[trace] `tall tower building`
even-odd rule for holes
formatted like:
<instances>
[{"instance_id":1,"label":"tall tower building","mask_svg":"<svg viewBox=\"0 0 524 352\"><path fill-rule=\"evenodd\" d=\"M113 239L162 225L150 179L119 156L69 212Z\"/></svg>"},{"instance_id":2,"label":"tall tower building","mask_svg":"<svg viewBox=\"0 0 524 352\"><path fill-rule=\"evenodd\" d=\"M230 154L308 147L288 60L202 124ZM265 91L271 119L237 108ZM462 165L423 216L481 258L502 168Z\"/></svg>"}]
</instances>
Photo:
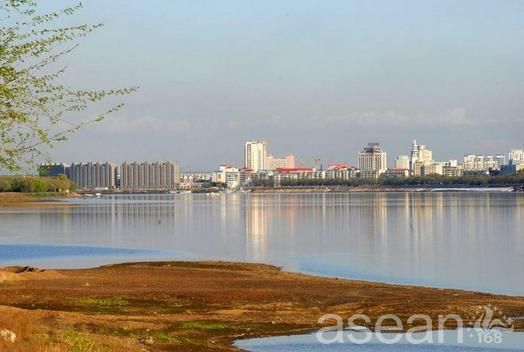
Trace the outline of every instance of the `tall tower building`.
<instances>
[{"instance_id":1,"label":"tall tower building","mask_svg":"<svg viewBox=\"0 0 524 352\"><path fill-rule=\"evenodd\" d=\"M121 176L121 184L120 186L123 191L162 191L175 190L179 182L179 168L178 163L171 161L167 161L165 162L123 162L120 168Z\"/></svg>"},{"instance_id":2,"label":"tall tower building","mask_svg":"<svg viewBox=\"0 0 524 352\"><path fill-rule=\"evenodd\" d=\"M68 177L77 185L78 189L83 190L112 189L116 188L116 166L113 164L108 162L104 163L99 163L87 162L85 163L73 163L70 167L68 173Z\"/></svg>"},{"instance_id":3,"label":"tall tower building","mask_svg":"<svg viewBox=\"0 0 524 352\"><path fill-rule=\"evenodd\" d=\"M373 172L379 175L385 172L387 168L387 156L386 152L381 149L379 143L369 143L359 154L359 167L361 172L365 173L369 172Z\"/></svg>"},{"instance_id":4,"label":"tall tower building","mask_svg":"<svg viewBox=\"0 0 524 352\"><path fill-rule=\"evenodd\" d=\"M248 141L245 143L244 154L244 164L245 168L253 170L255 172L262 169L267 169L267 146L265 141Z\"/></svg>"},{"instance_id":5,"label":"tall tower building","mask_svg":"<svg viewBox=\"0 0 524 352\"><path fill-rule=\"evenodd\" d=\"M409 168L413 176L415 170L417 166L419 167L425 165L431 164L433 161L432 151L428 149L425 145L418 145L416 140L414 140L412 146L409 164Z\"/></svg>"},{"instance_id":6,"label":"tall tower building","mask_svg":"<svg viewBox=\"0 0 524 352\"><path fill-rule=\"evenodd\" d=\"M414 140L412 146L410 158L410 163L409 168L411 171L412 172L414 168L415 163L418 161L418 147L417 142L418 141Z\"/></svg>"}]
</instances>

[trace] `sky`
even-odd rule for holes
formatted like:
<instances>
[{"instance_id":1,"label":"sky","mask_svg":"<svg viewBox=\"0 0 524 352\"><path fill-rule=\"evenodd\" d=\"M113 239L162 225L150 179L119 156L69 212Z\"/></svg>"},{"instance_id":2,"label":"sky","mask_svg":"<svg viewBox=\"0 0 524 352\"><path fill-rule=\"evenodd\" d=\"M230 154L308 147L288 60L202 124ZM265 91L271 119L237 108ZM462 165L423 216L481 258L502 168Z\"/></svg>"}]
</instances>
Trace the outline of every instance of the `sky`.
<instances>
[{"instance_id":1,"label":"sky","mask_svg":"<svg viewBox=\"0 0 524 352\"><path fill-rule=\"evenodd\" d=\"M271 153L277 156L292 152L300 162L310 166L317 157L325 164L332 162L356 163L359 150L369 142L379 142L387 152L390 166L398 154L408 154L413 138L432 149L435 160L461 159L467 153L488 154L505 153L524 146L524 2L517 0L425 0L317 0L160 0L140 1L118 0L85 0L82 13L62 23L105 23L103 28L82 41L79 49L67 58L68 72L63 81L76 88L104 88L141 86L138 92L123 99L127 107L102 122L78 132L69 141L56 146L49 155L56 161L177 160L185 171L212 170L224 162L242 166L244 140L266 139ZM42 8L55 8L71 2L64 0L49 2L40 0Z\"/></svg>"}]
</instances>

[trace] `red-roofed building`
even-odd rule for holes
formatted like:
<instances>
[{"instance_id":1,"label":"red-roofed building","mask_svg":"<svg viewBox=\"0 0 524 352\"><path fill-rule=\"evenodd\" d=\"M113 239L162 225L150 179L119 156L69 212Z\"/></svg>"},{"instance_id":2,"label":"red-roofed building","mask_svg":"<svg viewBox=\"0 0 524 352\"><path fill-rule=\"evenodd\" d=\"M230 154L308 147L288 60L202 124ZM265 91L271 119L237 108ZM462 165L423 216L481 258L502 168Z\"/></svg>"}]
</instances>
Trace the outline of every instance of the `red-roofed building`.
<instances>
[{"instance_id":1,"label":"red-roofed building","mask_svg":"<svg viewBox=\"0 0 524 352\"><path fill-rule=\"evenodd\" d=\"M328 165L328 171L334 170L338 170L347 169L350 167L347 163L333 163Z\"/></svg>"},{"instance_id":2,"label":"red-roofed building","mask_svg":"<svg viewBox=\"0 0 524 352\"><path fill-rule=\"evenodd\" d=\"M281 174L298 173L311 172L314 170L311 168L304 167L301 167L297 168L277 168L276 171L277 173Z\"/></svg>"}]
</instances>

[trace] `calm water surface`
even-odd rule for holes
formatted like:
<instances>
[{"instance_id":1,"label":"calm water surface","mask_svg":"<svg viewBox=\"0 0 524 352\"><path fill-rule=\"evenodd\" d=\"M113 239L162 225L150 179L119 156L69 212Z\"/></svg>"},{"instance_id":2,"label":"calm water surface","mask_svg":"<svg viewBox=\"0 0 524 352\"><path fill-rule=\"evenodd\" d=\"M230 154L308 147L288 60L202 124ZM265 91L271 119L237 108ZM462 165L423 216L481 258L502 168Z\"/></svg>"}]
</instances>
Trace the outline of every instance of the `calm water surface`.
<instances>
[{"instance_id":1,"label":"calm water surface","mask_svg":"<svg viewBox=\"0 0 524 352\"><path fill-rule=\"evenodd\" d=\"M375 337L368 343L359 345L351 344L349 342L325 345L319 343L314 334L298 336L290 336L240 341L236 343L237 347L254 352L369 352L482 352L496 351L497 352L524 351L524 333L518 333L504 334L499 344L489 343L491 344L481 343L480 344L476 334L469 335L468 331L464 331L463 340L459 343L457 332L453 331L444 332L444 339L439 343L438 334L433 332L433 344L425 344L413 345L408 343L405 335L399 343L387 345L381 342ZM395 335L383 334L389 340L394 339ZM360 340L364 336L357 336Z\"/></svg>"},{"instance_id":2,"label":"calm water surface","mask_svg":"<svg viewBox=\"0 0 524 352\"><path fill-rule=\"evenodd\" d=\"M492 292L524 295L524 194L499 193L351 193L347 194L235 194L215 196L197 195L143 195L109 196L99 199L73 200L76 204L70 207L51 209L0 210L0 264L28 264L46 266L79 267L126 260L181 259L215 259L264 262L279 265L291 270L332 276L401 283L460 288Z\"/></svg>"}]
</instances>

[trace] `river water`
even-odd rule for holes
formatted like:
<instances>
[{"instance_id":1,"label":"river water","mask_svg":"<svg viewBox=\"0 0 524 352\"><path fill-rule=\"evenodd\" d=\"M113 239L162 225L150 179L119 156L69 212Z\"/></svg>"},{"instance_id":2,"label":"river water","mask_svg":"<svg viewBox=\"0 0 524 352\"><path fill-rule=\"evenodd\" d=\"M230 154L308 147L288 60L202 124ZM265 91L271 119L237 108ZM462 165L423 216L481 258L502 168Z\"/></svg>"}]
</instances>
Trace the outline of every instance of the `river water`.
<instances>
[{"instance_id":1,"label":"river water","mask_svg":"<svg viewBox=\"0 0 524 352\"><path fill-rule=\"evenodd\" d=\"M331 276L386 282L446 287L518 295L524 294L524 194L506 193L357 193L335 194L234 194L213 196L201 195L117 195L94 199L75 199L70 207L18 210L0 209L0 264L29 264L41 266L70 267L90 266L125 260L188 259L212 259L259 262L279 265L288 270Z\"/></svg>"}]
</instances>

